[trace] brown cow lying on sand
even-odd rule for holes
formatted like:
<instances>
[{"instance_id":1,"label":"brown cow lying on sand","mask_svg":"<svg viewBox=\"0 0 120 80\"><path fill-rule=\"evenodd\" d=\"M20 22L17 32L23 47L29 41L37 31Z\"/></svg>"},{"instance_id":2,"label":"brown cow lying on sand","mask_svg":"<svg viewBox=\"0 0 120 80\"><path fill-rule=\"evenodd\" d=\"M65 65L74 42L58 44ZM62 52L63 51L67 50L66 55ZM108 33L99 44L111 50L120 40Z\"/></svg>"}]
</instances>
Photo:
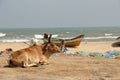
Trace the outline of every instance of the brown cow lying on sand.
<instances>
[{"instance_id":1,"label":"brown cow lying on sand","mask_svg":"<svg viewBox=\"0 0 120 80\"><path fill-rule=\"evenodd\" d=\"M59 47L54 44L56 43L52 43L50 39L51 37L50 35L48 42L41 45L34 45L27 48L16 51L11 54L9 58L11 59L8 60L9 66L14 66L12 65L17 66L26 67L24 68L28 67L33 66L38 66L40 64L45 65L43 64L48 64L48 59L51 55L55 53L60 52L60 48Z\"/></svg>"}]
</instances>

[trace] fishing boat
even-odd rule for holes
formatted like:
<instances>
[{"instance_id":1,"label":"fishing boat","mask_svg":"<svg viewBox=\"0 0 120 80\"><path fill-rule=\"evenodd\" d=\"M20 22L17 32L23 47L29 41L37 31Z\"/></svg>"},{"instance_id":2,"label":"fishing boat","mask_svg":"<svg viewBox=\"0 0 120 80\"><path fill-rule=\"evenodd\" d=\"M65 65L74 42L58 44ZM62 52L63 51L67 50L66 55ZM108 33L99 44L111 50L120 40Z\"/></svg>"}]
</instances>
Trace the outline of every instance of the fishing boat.
<instances>
[{"instance_id":1,"label":"fishing boat","mask_svg":"<svg viewBox=\"0 0 120 80\"><path fill-rule=\"evenodd\" d=\"M115 42L113 44L112 42L112 47L120 47L120 37L117 37Z\"/></svg>"},{"instance_id":2,"label":"fishing boat","mask_svg":"<svg viewBox=\"0 0 120 80\"><path fill-rule=\"evenodd\" d=\"M116 40L120 40L120 36L116 38Z\"/></svg>"},{"instance_id":3,"label":"fishing boat","mask_svg":"<svg viewBox=\"0 0 120 80\"><path fill-rule=\"evenodd\" d=\"M61 41L64 40L65 46L68 47L72 47L79 46L82 39L83 39L84 35L80 35L73 38L69 39L62 39L52 38L52 40L56 45L60 46L61 45Z\"/></svg>"}]
</instances>

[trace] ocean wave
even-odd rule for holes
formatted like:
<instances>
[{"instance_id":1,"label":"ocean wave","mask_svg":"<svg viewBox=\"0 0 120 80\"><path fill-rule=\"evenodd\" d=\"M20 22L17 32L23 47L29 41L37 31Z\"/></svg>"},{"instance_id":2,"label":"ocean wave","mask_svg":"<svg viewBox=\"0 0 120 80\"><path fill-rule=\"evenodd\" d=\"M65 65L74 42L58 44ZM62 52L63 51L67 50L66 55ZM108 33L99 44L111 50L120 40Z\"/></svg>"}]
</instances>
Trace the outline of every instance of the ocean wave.
<instances>
[{"instance_id":1,"label":"ocean wave","mask_svg":"<svg viewBox=\"0 0 120 80\"><path fill-rule=\"evenodd\" d=\"M35 34L34 36L35 38L39 38L42 39L44 35L39 34ZM58 34L53 34L52 37L54 38L58 37Z\"/></svg>"},{"instance_id":2,"label":"ocean wave","mask_svg":"<svg viewBox=\"0 0 120 80\"><path fill-rule=\"evenodd\" d=\"M101 36L97 37L84 37L84 40L89 40L87 41L92 40L102 40L107 39L112 40L110 39L115 39L119 36ZM26 42L31 40L33 38L24 38L20 39L19 37L19 39L13 38L15 39L8 39L10 38L6 39L2 39L1 37L0 42ZM35 38L39 41L43 41L42 40L41 38L43 37L39 38ZM67 37L63 38L60 39L68 39L72 37L66 38ZM55 37L57 37L56 35Z\"/></svg>"},{"instance_id":3,"label":"ocean wave","mask_svg":"<svg viewBox=\"0 0 120 80\"><path fill-rule=\"evenodd\" d=\"M71 32L66 32L67 34Z\"/></svg>"},{"instance_id":4,"label":"ocean wave","mask_svg":"<svg viewBox=\"0 0 120 80\"><path fill-rule=\"evenodd\" d=\"M112 36L112 33L106 33L103 35L108 36Z\"/></svg>"},{"instance_id":5,"label":"ocean wave","mask_svg":"<svg viewBox=\"0 0 120 80\"><path fill-rule=\"evenodd\" d=\"M4 33L0 32L0 37L2 37L6 36L6 33Z\"/></svg>"},{"instance_id":6,"label":"ocean wave","mask_svg":"<svg viewBox=\"0 0 120 80\"><path fill-rule=\"evenodd\" d=\"M114 39L120 36L101 36L99 37L86 37L83 39L94 39L92 40L97 39Z\"/></svg>"},{"instance_id":7,"label":"ocean wave","mask_svg":"<svg viewBox=\"0 0 120 80\"><path fill-rule=\"evenodd\" d=\"M54 38L58 37L58 34L53 34L52 37Z\"/></svg>"},{"instance_id":8,"label":"ocean wave","mask_svg":"<svg viewBox=\"0 0 120 80\"><path fill-rule=\"evenodd\" d=\"M0 40L0 42L27 42L31 41L32 37L31 39L4 39ZM43 40L41 39L34 39L38 42L43 42Z\"/></svg>"},{"instance_id":9,"label":"ocean wave","mask_svg":"<svg viewBox=\"0 0 120 80\"><path fill-rule=\"evenodd\" d=\"M43 35L39 34L35 34L34 37L37 38L43 38Z\"/></svg>"},{"instance_id":10,"label":"ocean wave","mask_svg":"<svg viewBox=\"0 0 120 80\"><path fill-rule=\"evenodd\" d=\"M8 39L4 40L0 40L0 42L26 42L30 40L20 39L13 39L9 40L11 39Z\"/></svg>"}]
</instances>

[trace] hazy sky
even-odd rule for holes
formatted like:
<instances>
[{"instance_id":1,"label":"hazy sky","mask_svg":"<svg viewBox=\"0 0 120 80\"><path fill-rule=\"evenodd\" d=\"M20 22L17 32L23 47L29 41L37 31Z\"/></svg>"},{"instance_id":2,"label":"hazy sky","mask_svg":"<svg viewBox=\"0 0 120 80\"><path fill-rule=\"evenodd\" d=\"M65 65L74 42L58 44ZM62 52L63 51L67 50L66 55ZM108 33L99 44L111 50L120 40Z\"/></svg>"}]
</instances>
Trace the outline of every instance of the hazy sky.
<instances>
[{"instance_id":1,"label":"hazy sky","mask_svg":"<svg viewBox=\"0 0 120 80\"><path fill-rule=\"evenodd\" d=\"M0 28L11 27L74 27L91 26L120 26L120 0L0 0Z\"/></svg>"}]
</instances>

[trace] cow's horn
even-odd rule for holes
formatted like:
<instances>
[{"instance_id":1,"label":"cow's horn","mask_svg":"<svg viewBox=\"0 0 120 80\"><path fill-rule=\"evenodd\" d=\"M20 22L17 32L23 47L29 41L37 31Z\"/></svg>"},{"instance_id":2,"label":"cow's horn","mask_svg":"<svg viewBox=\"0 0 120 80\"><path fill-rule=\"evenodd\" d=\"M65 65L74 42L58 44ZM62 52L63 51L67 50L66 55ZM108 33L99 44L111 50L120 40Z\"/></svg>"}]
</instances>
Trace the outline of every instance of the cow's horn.
<instances>
[{"instance_id":1,"label":"cow's horn","mask_svg":"<svg viewBox=\"0 0 120 80\"><path fill-rule=\"evenodd\" d=\"M52 35L51 33L48 39L48 41L50 44Z\"/></svg>"}]
</instances>

